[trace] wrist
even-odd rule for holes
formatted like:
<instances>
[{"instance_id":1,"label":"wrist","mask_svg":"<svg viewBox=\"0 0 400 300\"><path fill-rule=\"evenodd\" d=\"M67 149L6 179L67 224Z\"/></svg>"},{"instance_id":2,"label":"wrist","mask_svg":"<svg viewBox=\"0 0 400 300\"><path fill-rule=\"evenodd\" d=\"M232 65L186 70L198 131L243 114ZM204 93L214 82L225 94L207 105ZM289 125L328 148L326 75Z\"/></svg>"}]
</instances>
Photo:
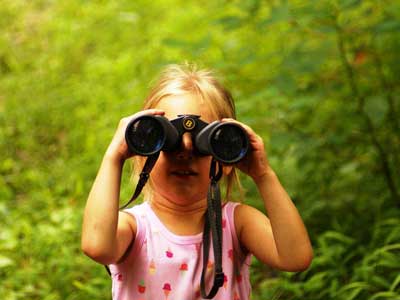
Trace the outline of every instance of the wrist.
<instances>
[{"instance_id":1,"label":"wrist","mask_svg":"<svg viewBox=\"0 0 400 300\"><path fill-rule=\"evenodd\" d=\"M124 164L125 160L125 159L122 155L117 152L115 152L107 150L103 158L104 161L107 161L113 164L115 164L121 166Z\"/></svg>"},{"instance_id":2,"label":"wrist","mask_svg":"<svg viewBox=\"0 0 400 300\"><path fill-rule=\"evenodd\" d=\"M269 166L267 166L264 172L258 176L257 177L253 177L253 181L257 184L255 185L260 185L270 181L275 178L277 177L276 174L273 169Z\"/></svg>"}]
</instances>

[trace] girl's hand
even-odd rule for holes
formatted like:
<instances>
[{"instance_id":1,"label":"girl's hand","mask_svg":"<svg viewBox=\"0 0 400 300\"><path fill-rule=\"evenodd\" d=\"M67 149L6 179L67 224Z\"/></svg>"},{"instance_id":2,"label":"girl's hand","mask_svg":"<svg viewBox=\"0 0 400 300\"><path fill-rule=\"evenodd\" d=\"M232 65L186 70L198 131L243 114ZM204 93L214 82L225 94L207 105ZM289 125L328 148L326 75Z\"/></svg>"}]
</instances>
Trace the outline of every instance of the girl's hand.
<instances>
[{"instance_id":1,"label":"girl's hand","mask_svg":"<svg viewBox=\"0 0 400 300\"><path fill-rule=\"evenodd\" d=\"M125 133L127 126L132 119L145 115L164 115L164 111L157 109L151 109L147 110L141 111L130 116L122 118L119 123L119 124L110 144L109 145L106 152L106 155L118 161L122 162L135 155L133 153L129 152L127 144L125 138Z\"/></svg>"},{"instance_id":2,"label":"girl's hand","mask_svg":"<svg viewBox=\"0 0 400 300\"><path fill-rule=\"evenodd\" d=\"M268 172L270 168L267 157L262 138L258 135L248 126L236 120L229 118L224 118L221 122L233 122L237 124L243 128L246 132L248 136L249 140L249 151L245 158L235 165L240 169L240 170L250 176L256 183L260 181Z\"/></svg>"}]
</instances>

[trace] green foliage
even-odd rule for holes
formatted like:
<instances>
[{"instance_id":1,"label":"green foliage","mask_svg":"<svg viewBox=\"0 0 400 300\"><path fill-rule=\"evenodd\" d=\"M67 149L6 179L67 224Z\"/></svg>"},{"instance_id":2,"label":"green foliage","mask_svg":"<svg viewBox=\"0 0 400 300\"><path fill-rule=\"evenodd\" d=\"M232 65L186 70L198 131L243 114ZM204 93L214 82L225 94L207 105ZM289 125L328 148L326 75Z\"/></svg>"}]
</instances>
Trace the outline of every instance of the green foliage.
<instances>
[{"instance_id":1,"label":"green foliage","mask_svg":"<svg viewBox=\"0 0 400 300\"><path fill-rule=\"evenodd\" d=\"M276 272L254 261L252 273L253 299L400 299L400 182L398 177L400 162L400 63L400 4L396 1L323 0L319 1L279 0L263 2L256 0L234 1L148 1L3 1L0 6L0 206L0 292L3 299L109 299L111 286L105 271L80 252L80 228L84 204L102 156L120 118L137 110L148 91L150 81L164 64L187 61L218 70L236 99L239 119L249 124L264 138L270 162L287 189L307 224L315 252L312 267L301 273ZM262 209L255 187L249 179L243 178L247 202ZM129 168L125 168L121 196L122 202L130 196Z\"/></svg>"}]
</instances>

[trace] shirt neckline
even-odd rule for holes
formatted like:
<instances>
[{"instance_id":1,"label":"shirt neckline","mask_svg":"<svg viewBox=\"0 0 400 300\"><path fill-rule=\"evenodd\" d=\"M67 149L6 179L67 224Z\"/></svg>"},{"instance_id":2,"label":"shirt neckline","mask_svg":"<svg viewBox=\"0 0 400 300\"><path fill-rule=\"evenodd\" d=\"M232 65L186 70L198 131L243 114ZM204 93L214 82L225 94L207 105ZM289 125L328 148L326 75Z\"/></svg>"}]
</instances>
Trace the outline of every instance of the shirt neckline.
<instances>
[{"instance_id":1,"label":"shirt neckline","mask_svg":"<svg viewBox=\"0 0 400 300\"><path fill-rule=\"evenodd\" d=\"M161 221L155 213L151 207L149 202L145 201L145 207L147 211L148 215L149 218L152 225L152 231L157 230L161 233L167 238L171 241L178 244L193 244L200 243L202 240L203 233L201 232L197 234L193 235L178 235L170 231Z\"/></svg>"}]
</instances>

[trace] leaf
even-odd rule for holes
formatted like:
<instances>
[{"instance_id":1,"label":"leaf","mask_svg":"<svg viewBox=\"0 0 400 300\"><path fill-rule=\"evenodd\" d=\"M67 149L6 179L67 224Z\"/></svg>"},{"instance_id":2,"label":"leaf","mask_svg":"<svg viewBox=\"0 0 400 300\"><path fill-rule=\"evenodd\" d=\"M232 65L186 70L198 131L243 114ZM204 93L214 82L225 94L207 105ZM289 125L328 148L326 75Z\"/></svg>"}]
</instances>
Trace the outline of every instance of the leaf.
<instances>
[{"instance_id":1,"label":"leaf","mask_svg":"<svg viewBox=\"0 0 400 300\"><path fill-rule=\"evenodd\" d=\"M390 291L395 291L397 287L400 283L400 274L398 275L397 276L393 282L390 288Z\"/></svg>"},{"instance_id":2,"label":"leaf","mask_svg":"<svg viewBox=\"0 0 400 300\"><path fill-rule=\"evenodd\" d=\"M284 4L274 6L271 8L270 17L264 20L260 25L263 26L268 26L279 22L288 21L291 15L290 12L289 5L286 3L282 3Z\"/></svg>"},{"instance_id":3,"label":"leaf","mask_svg":"<svg viewBox=\"0 0 400 300\"><path fill-rule=\"evenodd\" d=\"M369 300L384 299L398 300L400 299L400 295L397 293L390 291L387 291L383 292L379 292L374 294Z\"/></svg>"},{"instance_id":4,"label":"leaf","mask_svg":"<svg viewBox=\"0 0 400 300\"><path fill-rule=\"evenodd\" d=\"M374 275L370 276L369 280L371 283L372 284L380 289L389 289L390 287L390 283L387 279L382 276L377 275Z\"/></svg>"},{"instance_id":5,"label":"leaf","mask_svg":"<svg viewBox=\"0 0 400 300\"><path fill-rule=\"evenodd\" d=\"M343 234L339 232L335 231L328 231L324 233L323 238L327 240L331 240L343 243L348 245L353 244L355 240L354 239Z\"/></svg>"},{"instance_id":6,"label":"leaf","mask_svg":"<svg viewBox=\"0 0 400 300\"><path fill-rule=\"evenodd\" d=\"M345 9L354 8L355 6L359 6L360 5L362 1L358 0L343 0L345 1L341 1L341 9Z\"/></svg>"},{"instance_id":7,"label":"leaf","mask_svg":"<svg viewBox=\"0 0 400 300\"><path fill-rule=\"evenodd\" d=\"M232 30L241 27L243 22L241 18L237 16L232 15L230 16L226 16L222 18L221 18L216 22L221 25L222 25L225 30Z\"/></svg>"},{"instance_id":8,"label":"leaf","mask_svg":"<svg viewBox=\"0 0 400 300\"><path fill-rule=\"evenodd\" d=\"M377 249L374 253L376 255L381 254L379 253L389 251L396 250L400 250L400 243L396 243L396 244L387 245L381 248Z\"/></svg>"},{"instance_id":9,"label":"leaf","mask_svg":"<svg viewBox=\"0 0 400 300\"><path fill-rule=\"evenodd\" d=\"M366 290L371 286L364 282L352 282L348 284L347 284L340 289L337 293L337 296L339 296L343 297L348 300L352 300L364 290Z\"/></svg>"},{"instance_id":10,"label":"leaf","mask_svg":"<svg viewBox=\"0 0 400 300\"><path fill-rule=\"evenodd\" d=\"M11 259L5 256L1 255L0 256L0 268L4 268L15 264L15 262Z\"/></svg>"},{"instance_id":11,"label":"leaf","mask_svg":"<svg viewBox=\"0 0 400 300\"><path fill-rule=\"evenodd\" d=\"M366 99L364 108L366 112L372 120L373 121L375 125L379 125L383 123L384 120L388 110L388 105L384 98L380 96L372 96L374 97L369 97Z\"/></svg>"},{"instance_id":12,"label":"leaf","mask_svg":"<svg viewBox=\"0 0 400 300\"><path fill-rule=\"evenodd\" d=\"M167 38L162 41L162 42L164 45L169 46L175 48L184 48L190 45L185 41L179 39L171 38Z\"/></svg>"},{"instance_id":13,"label":"leaf","mask_svg":"<svg viewBox=\"0 0 400 300\"><path fill-rule=\"evenodd\" d=\"M351 161L341 166L340 167L338 171L338 174L345 175L343 176L354 174L359 166L359 163L356 161Z\"/></svg>"},{"instance_id":14,"label":"leaf","mask_svg":"<svg viewBox=\"0 0 400 300\"><path fill-rule=\"evenodd\" d=\"M80 290L82 290L89 294L89 295L96 296L98 295L98 291L94 285L93 284L91 285L85 284L76 280L74 280L73 283L74 286Z\"/></svg>"},{"instance_id":15,"label":"leaf","mask_svg":"<svg viewBox=\"0 0 400 300\"><path fill-rule=\"evenodd\" d=\"M305 291L310 292L318 290L321 290L322 287L327 286L327 285L329 281L329 272L319 272L314 275L309 279L305 282L304 287Z\"/></svg>"},{"instance_id":16,"label":"leaf","mask_svg":"<svg viewBox=\"0 0 400 300\"><path fill-rule=\"evenodd\" d=\"M342 292L356 288L368 288L369 286L368 284L362 281L357 281L359 282L352 282L343 286L338 292L338 294L342 293Z\"/></svg>"},{"instance_id":17,"label":"leaf","mask_svg":"<svg viewBox=\"0 0 400 300\"><path fill-rule=\"evenodd\" d=\"M398 32L400 29L400 23L398 20L394 19L388 19L383 22L378 24L373 30L376 34L383 33L387 33Z\"/></svg>"},{"instance_id":18,"label":"leaf","mask_svg":"<svg viewBox=\"0 0 400 300\"><path fill-rule=\"evenodd\" d=\"M271 145L278 151L285 151L289 149L293 143L295 138L292 133L284 132L275 132L275 131L271 133Z\"/></svg>"},{"instance_id":19,"label":"leaf","mask_svg":"<svg viewBox=\"0 0 400 300\"><path fill-rule=\"evenodd\" d=\"M7 172L13 171L12 170L15 165L16 165L15 161L11 158L5 158L0 166L0 171Z\"/></svg>"}]
</instances>

